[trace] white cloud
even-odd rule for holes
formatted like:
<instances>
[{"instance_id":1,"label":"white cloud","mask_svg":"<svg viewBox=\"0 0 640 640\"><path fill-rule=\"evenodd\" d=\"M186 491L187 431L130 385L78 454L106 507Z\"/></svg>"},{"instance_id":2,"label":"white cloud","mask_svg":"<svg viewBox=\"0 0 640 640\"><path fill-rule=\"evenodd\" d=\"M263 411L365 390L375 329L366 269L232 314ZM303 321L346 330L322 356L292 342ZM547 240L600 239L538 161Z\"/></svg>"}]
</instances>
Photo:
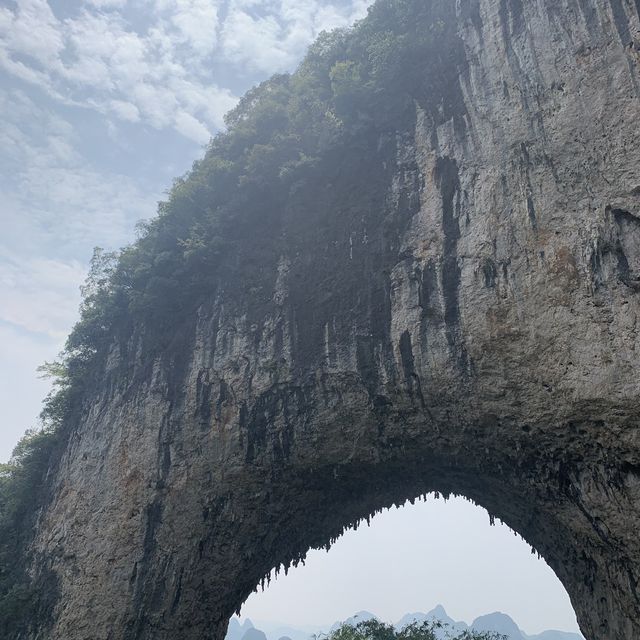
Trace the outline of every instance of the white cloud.
<instances>
[{"instance_id":1,"label":"white cloud","mask_svg":"<svg viewBox=\"0 0 640 640\"><path fill-rule=\"evenodd\" d=\"M175 125L176 130L186 137L202 145L208 143L211 136L207 128L197 119L188 113L184 112L180 112L176 114Z\"/></svg>"},{"instance_id":2,"label":"white cloud","mask_svg":"<svg viewBox=\"0 0 640 640\"><path fill-rule=\"evenodd\" d=\"M222 46L225 56L237 64L264 73L291 71L308 46L322 31L351 25L358 19L366 15L366 9L371 3L367 0L342 3L328 3L317 0L275 0L269 4L269 11L265 13L263 4L254 0L232 0L227 18L222 31ZM264 10L257 15L255 7L260 7Z\"/></svg>"},{"instance_id":3,"label":"white cloud","mask_svg":"<svg viewBox=\"0 0 640 640\"><path fill-rule=\"evenodd\" d=\"M50 381L38 379L37 367L47 361L53 360L61 349L62 341L56 338L41 337L26 333L13 325L4 325L0 322L0 388L0 405L3 409L0 431L0 463L8 460L13 448L26 429L38 425L38 415L42 407L42 401L50 388Z\"/></svg>"},{"instance_id":4,"label":"white cloud","mask_svg":"<svg viewBox=\"0 0 640 640\"><path fill-rule=\"evenodd\" d=\"M321 5L318 9L315 19L315 26L317 33L347 26L366 16L368 7L372 4L370 0L357 0L347 5L337 4Z\"/></svg>"},{"instance_id":5,"label":"white cloud","mask_svg":"<svg viewBox=\"0 0 640 640\"><path fill-rule=\"evenodd\" d=\"M171 21L181 36L181 42L189 46L202 56L209 54L214 50L216 44L218 23L218 8L208 0L175 0Z\"/></svg>"},{"instance_id":6,"label":"white cloud","mask_svg":"<svg viewBox=\"0 0 640 640\"><path fill-rule=\"evenodd\" d=\"M219 128L224 112L235 99L228 91L218 89L213 80L200 77L197 72L188 68L194 53L201 57L213 51L216 42L217 10L211 3L204 0L174 0L163 14L142 33L133 30L119 11L105 13L86 7L75 16L62 22L58 21L43 0L21 0L14 11L3 9L0 13L0 65L10 74L43 89L54 98L88 106L130 122L143 119L155 128L173 127L193 139L196 126L185 127L182 113L186 112L196 120L205 119L208 126ZM220 98L219 103L188 100L183 101L180 94L169 89L177 78L189 94L207 94L209 99ZM103 2L93 6L106 7Z\"/></svg>"},{"instance_id":7,"label":"white cloud","mask_svg":"<svg viewBox=\"0 0 640 640\"><path fill-rule=\"evenodd\" d=\"M321 30L350 24L365 13L368 0L344 2L315 0L229 0L224 13L220 12L221 0L147 0L135 6L145 7L150 18L144 26L129 19L132 8L122 0L90 0L75 8L75 13L63 20L57 18L45 0L18 0L14 8L0 8L0 67L13 76L40 88L59 102L91 108L129 122L142 121L158 129L171 127L188 138L200 143L209 132L223 127L223 115L238 101L232 91L218 84L210 71L223 63L243 77L250 71L266 74L292 69L308 45Z\"/></svg>"},{"instance_id":8,"label":"white cloud","mask_svg":"<svg viewBox=\"0 0 640 640\"><path fill-rule=\"evenodd\" d=\"M180 103L185 111L192 114L200 114L201 118L215 129L221 129L223 125L223 115L237 104L237 98L228 90L216 87L198 86L179 76L172 76L169 82L169 88L172 93L180 96Z\"/></svg>"},{"instance_id":9,"label":"white cloud","mask_svg":"<svg viewBox=\"0 0 640 640\"><path fill-rule=\"evenodd\" d=\"M117 115L120 119L132 122L138 122L140 119L140 113L138 107L130 102L119 100L111 100L110 106L115 115Z\"/></svg>"},{"instance_id":10,"label":"white cloud","mask_svg":"<svg viewBox=\"0 0 640 640\"><path fill-rule=\"evenodd\" d=\"M28 56L45 65L51 61L57 59L64 47L64 39L59 22L54 15L46 0L17 0L15 12L12 12L8 9L3 9L0 18L0 34L7 48L13 52Z\"/></svg>"},{"instance_id":11,"label":"white cloud","mask_svg":"<svg viewBox=\"0 0 640 640\"><path fill-rule=\"evenodd\" d=\"M59 242L61 247L83 252L85 259L95 243L117 248L129 240L136 220L154 215L156 206L156 195L143 191L132 177L94 168L78 150L79 139L72 125L62 118L37 105L23 93L0 91L0 111L4 114L0 124L0 147L3 151L0 161L0 197L3 227L0 250L22 245L26 256L33 252L44 252L46 246Z\"/></svg>"},{"instance_id":12,"label":"white cloud","mask_svg":"<svg viewBox=\"0 0 640 640\"><path fill-rule=\"evenodd\" d=\"M168 87L146 83L142 83L133 87L129 96L131 100L135 102L140 110L151 125L157 128L163 128L169 126L174 120L174 115L178 108L179 102L174 92Z\"/></svg>"},{"instance_id":13,"label":"white cloud","mask_svg":"<svg viewBox=\"0 0 640 640\"><path fill-rule=\"evenodd\" d=\"M3 301L0 311L0 321L10 324L32 333L43 334L51 338L61 339L66 335L76 319L79 302L79 287L83 281L86 273L85 269L78 261L64 262L43 258L36 258L25 260L23 256L10 253L0 248L0 297Z\"/></svg>"},{"instance_id":14,"label":"white cloud","mask_svg":"<svg viewBox=\"0 0 640 640\"><path fill-rule=\"evenodd\" d=\"M60 233L60 226L64 227L65 241L78 247L101 243L111 246L118 246L128 241L135 220L155 214L155 199L141 192L132 180L126 176L105 172L99 172L90 166L43 164L29 167L21 174L21 187L24 191L22 211L30 210L31 221L45 230L55 229Z\"/></svg>"},{"instance_id":15,"label":"white cloud","mask_svg":"<svg viewBox=\"0 0 640 640\"><path fill-rule=\"evenodd\" d=\"M266 73L271 73L289 69L297 57L297 52L288 47L288 40L287 35L283 27L274 16L255 17L242 10L237 9L230 13L225 24L222 36L225 55L236 64Z\"/></svg>"},{"instance_id":16,"label":"white cloud","mask_svg":"<svg viewBox=\"0 0 640 640\"><path fill-rule=\"evenodd\" d=\"M112 9L121 8L125 6L128 0L86 0L87 4L103 9Z\"/></svg>"},{"instance_id":17,"label":"white cloud","mask_svg":"<svg viewBox=\"0 0 640 640\"><path fill-rule=\"evenodd\" d=\"M95 86L99 93L114 93L124 86L137 82L149 72L150 68L146 59L147 47L145 40L133 31L128 31L126 24L120 15L113 13L108 14L83 12L76 18L65 23L65 38L72 56L69 60L50 65L52 72L57 73L64 79L78 83L85 88ZM94 69L101 69L97 78L93 74Z\"/></svg>"},{"instance_id":18,"label":"white cloud","mask_svg":"<svg viewBox=\"0 0 640 640\"><path fill-rule=\"evenodd\" d=\"M40 71L28 66L20 60L14 60L0 42L0 66L11 75L31 84L39 86L48 93L53 92L49 79L47 75Z\"/></svg>"},{"instance_id":19,"label":"white cloud","mask_svg":"<svg viewBox=\"0 0 640 640\"><path fill-rule=\"evenodd\" d=\"M62 136L49 135L46 139L47 146L51 155L59 161L66 164L74 161L77 156L76 152L69 140Z\"/></svg>"}]
</instances>

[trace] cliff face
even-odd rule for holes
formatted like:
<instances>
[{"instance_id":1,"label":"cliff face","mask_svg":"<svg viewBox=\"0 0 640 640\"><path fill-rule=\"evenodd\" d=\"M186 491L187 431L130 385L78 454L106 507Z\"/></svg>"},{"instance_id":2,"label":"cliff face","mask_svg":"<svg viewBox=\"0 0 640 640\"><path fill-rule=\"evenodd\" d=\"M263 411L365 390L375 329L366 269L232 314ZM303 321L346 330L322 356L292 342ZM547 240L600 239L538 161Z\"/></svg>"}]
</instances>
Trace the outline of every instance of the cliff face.
<instances>
[{"instance_id":1,"label":"cliff face","mask_svg":"<svg viewBox=\"0 0 640 640\"><path fill-rule=\"evenodd\" d=\"M327 155L315 188L293 193L264 242L278 248L275 262L260 276L271 284L266 298L230 281L187 322L176 328L174 339L149 367L140 356L138 338L114 345L100 389L70 441L51 488L52 502L38 524L35 571L55 574L58 592L53 624L38 637L74 640L223 638L228 618L273 566L299 561L310 547L327 545L346 527L386 506L430 491L455 492L477 501L524 536L546 559L567 588L588 640L640 638L640 398L640 3L636 0L440 0L445 30L439 63L449 76L433 82L431 95L398 129L363 138L361 146Z\"/></svg>"}]
</instances>

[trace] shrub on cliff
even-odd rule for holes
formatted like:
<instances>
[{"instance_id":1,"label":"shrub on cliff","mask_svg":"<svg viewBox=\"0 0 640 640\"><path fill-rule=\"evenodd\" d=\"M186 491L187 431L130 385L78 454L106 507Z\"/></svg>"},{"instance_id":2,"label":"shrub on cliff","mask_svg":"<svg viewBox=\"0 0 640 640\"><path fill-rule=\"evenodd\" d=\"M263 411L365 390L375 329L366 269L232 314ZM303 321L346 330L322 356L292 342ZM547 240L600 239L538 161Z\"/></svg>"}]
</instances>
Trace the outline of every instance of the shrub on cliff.
<instances>
[{"instance_id":1,"label":"shrub on cliff","mask_svg":"<svg viewBox=\"0 0 640 640\"><path fill-rule=\"evenodd\" d=\"M9 464L0 464L0 638L13 638L18 630L24 630L30 621L25 616L26 612L33 612L39 608L38 595L28 571L25 553L35 521L38 506L42 499L43 481L49 468L51 453L61 435L53 429L28 431L16 447Z\"/></svg>"}]
</instances>

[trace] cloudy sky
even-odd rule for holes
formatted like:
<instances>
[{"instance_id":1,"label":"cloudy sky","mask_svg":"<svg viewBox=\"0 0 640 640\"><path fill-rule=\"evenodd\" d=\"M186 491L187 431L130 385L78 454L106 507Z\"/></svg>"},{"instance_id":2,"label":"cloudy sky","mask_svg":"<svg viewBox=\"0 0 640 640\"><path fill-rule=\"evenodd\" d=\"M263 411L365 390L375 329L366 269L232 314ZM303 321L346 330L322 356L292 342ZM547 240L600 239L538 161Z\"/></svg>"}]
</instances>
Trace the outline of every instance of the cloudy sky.
<instances>
[{"instance_id":1,"label":"cloudy sky","mask_svg":"<svg viewBox=\"0 0 640 640\"><path fill-rule=\"evenodd\" d=\"M223 115L249 87L273 73L292 70L319 31L349 24L366 13L367 0L0 0L0 313L0 403L4 410L0 436L0 460L5 460L22 432L34 424L48 384L36 377L36 366L56 356L77 316L79 291L94 246L114 249L134 239L135 222L152 216L173 178L185 172L223 122ZM575 619L564 591L549 569L503 528L489 529L485 514L459 501L446 507L425 505L378 517L372 527L344 538L328 556L312 555L308 565L249 601L244 612L259 618L288 618L290 622L325 622L367 607L386 617L398 617L407 609L428 609L441 600L456 616L469 618L492 609L509 609L528 631L552 626L575 630ZM448 552L452 561L445 570L442 560Z\"/></svg>"}]
</instances>

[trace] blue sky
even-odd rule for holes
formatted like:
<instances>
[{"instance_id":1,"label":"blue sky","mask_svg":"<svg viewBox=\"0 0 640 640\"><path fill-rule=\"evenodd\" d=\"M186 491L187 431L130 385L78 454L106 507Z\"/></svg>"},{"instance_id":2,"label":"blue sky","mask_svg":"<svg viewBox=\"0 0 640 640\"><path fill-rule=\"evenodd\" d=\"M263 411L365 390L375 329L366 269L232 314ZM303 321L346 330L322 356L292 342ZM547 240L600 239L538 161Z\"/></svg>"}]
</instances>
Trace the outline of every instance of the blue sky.
<instances>
[{"instance_id":1,"label":"blue sky","mask_svg":"<svg viewBox=\"0 0 640 640\"><path fill-rule=\"evenodd\" d=\"M36 419L48 383L37 378L36 366L56 356L77 316L80 289L94 245L114 249L134 239L136 221L150 217L174 178L186 172L211 136L223 126L223 116L250 86L274 73L293 69L312 40L324 29L345 26L364 15L370 0L49 0L4 0L0 4L0 278L0 402L4 412L0 434L0 460L6 460L18 438ZM428 506L375 518L373 529L351 534L321 562L314 560L266 593L252 597L244 612L257 617L286 618L285 607L295 604L296 622L322 622L350 614L349 607L375 609L381 616L401 616L401 607L431 609L436 595L456 616L469 618L492 609L509 607L525 630L534 631L547 627L577 628L564 590L547 567L532 556L523 542L511 553L515 538L505 529L490 529L482 512L455 501L445 516ZM473 577L462 590L455 571L434 568L442 588L436 593L424 587L445 544L455 551L455 560ZM487 585L486 557L504 566ZM380 579L350 582L348 577L366 576L365 566L374 566ZM401 556L393 555L393 537L406 538ZM318 611L318 593L335 595L324 597L325 609ZM345 586L336 592L335 579Z\"/></svg>"}]
</instances>

